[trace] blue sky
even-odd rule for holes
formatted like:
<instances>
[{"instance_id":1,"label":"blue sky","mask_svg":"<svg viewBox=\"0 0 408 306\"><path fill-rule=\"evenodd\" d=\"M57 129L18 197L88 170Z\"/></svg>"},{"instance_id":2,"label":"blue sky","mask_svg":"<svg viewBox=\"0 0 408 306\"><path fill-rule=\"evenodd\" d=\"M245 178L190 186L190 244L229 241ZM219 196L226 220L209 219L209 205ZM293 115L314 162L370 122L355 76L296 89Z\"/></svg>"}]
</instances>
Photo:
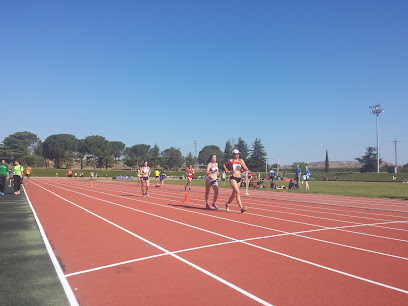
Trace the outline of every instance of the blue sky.
<instances>
[{"instance_id":1,"label":"blue sky","mask_svg":"<svg viewBox=\"0 0 408 306\"><path fill-rule=\"evenodd\" d=\"M0 105L9 116L0 129L0 141L14 132L27 130L36 134L43 140L51 134L69 133L81 138L91 135L101 135L112 141L119 140L130 146L138 143L158 144L162 150L173 146L181 149L182 153L194 152L194 140L198 141L198 150L211 143L224 149L226 140L241 137L251 146L256 137L261 138L270 160L288 164L298 161L310 162L324 160L327 148L330 160L351 160L363 154L367 146L376 146L375 116L370 113L369 105L381 103L385 112L380 115L380 141L382 159L394 162L394 139L408 141L407 124L408 102L408 1L347 0L335 1L223 1L197 1L193 0L173 1L40 1L3 1L0 8ZM398 147L398 162L408 163L408 142L399 142ZM22 118L16 119L16 110L20 112Z\"/></svg>"}]
</instances>

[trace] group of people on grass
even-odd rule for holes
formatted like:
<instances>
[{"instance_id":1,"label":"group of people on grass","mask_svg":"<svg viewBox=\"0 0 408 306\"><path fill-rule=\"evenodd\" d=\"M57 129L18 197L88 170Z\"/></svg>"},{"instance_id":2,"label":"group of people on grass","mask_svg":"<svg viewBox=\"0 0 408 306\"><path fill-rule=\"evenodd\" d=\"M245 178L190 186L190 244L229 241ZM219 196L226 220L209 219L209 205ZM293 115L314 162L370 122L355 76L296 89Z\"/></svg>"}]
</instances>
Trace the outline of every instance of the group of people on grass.
<instances>
[{"instance_id":1,"label":"group of people on grass","mask_svg":"<svg viewBox=\"0 0 408 306\"><path fill-rule=\"evenodd\" d=\"M15 160L11 168L6 164L5 160L2 160L0 166L0 195L4 197L5 188L8 180L9 182L9 187L14 186L14 194L16 195L20 194L20 188L23 183L24 175L26 178L26 185L28 185L30 175L32 174L32 168L28 165L25 170L24 167L20 164L19 160Z\"/></svg>"}]
</instances>

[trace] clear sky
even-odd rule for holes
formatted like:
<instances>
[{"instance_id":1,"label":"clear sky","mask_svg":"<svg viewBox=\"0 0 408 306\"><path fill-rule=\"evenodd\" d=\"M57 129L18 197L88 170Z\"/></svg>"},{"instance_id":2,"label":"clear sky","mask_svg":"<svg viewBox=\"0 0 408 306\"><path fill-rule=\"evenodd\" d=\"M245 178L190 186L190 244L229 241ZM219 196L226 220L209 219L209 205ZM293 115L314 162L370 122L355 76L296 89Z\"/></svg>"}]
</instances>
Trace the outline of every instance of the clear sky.
<instances>
[{"instance_id":1,"label":"clear sky","mask_svg":"<svg viewBox=\"0 0 408 306\"><path fill-rule=\"evenodd\" d=\"M376 146L375 116L370 113L369 105L381 103L385 112L379 117L381 154L384 160L394 162L394 139L408 141L408 0L341 0L337 1L213 0L200 1L196 0L36 1L20 1L2 1L0 5L0 102L3 118L0 130L0 141L14 132L27 130L37 134L43 140L51 134L69 133L81 138L92 135L99 135L131 145L142 143L158 146L163 150L172 146L180 148L183 153L194 152L194 139L198 144L198 150L211 143L224 149L226 140L241 137L251 146L257 136L265 146L270 162L279 159L282 165L298 161L312 162L324 160L328 148L330 161L351 160L364 154L366 146ZM398 146L398 162L408 163L408 142L400 142Z\"/></svg>"}]
</instances>

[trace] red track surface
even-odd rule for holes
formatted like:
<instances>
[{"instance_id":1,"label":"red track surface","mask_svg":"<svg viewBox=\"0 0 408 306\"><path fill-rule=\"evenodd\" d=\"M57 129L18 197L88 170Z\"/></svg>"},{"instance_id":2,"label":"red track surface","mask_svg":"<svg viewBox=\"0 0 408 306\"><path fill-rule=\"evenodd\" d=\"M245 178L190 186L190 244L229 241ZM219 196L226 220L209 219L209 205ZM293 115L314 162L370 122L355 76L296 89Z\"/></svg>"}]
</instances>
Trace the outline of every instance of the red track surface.
<instances>
[{"instance_id":1,"label":"red track surface","mask_svg":"<svg viewBox=\"0 0 408 306\"><path fill-rule=\"evenodd\" d=\"M408 203L405 201L252 191L250 196L242 196L245 205L249 207L248 212L240 214L235 204L228 214L223 206L230 194L230 189L221 189L219 200L221 210L204 210L204 188L198 186L188 193L190 202L183 203L185 194L183 187L167 185L164 189L151 188L151 197L144 199L134 183L95 182L92 189L87 181L73 180L68 184L50 179L32 179L26 191L80 305L209 305L213 304L236 305L266 304L281 305L408 305Z\"/></svg>"}]
</instances>

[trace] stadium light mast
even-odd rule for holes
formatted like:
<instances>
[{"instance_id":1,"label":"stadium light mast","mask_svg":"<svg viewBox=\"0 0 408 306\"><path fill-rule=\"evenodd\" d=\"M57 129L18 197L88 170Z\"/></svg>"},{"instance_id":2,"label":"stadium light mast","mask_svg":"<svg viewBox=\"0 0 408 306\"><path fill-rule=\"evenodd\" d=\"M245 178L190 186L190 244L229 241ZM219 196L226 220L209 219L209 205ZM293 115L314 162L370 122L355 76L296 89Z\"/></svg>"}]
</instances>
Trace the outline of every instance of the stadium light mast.
<instances>
[{"instance_id":1,"label":"stadium light mast","mask_svg":"<svg viewBox=\"0 0 408 306\"><path fill-rule=\"evenodd\" d=\"M378 118L379 114L385 112L380 108L381 106L381 104L377 104L379 105L375 105L369 106L370 109L374 109L370 111L370 112L376 115L376 121L377 139L377 173L379 173L379 133Z\"/></svg>"}]
</instances>

